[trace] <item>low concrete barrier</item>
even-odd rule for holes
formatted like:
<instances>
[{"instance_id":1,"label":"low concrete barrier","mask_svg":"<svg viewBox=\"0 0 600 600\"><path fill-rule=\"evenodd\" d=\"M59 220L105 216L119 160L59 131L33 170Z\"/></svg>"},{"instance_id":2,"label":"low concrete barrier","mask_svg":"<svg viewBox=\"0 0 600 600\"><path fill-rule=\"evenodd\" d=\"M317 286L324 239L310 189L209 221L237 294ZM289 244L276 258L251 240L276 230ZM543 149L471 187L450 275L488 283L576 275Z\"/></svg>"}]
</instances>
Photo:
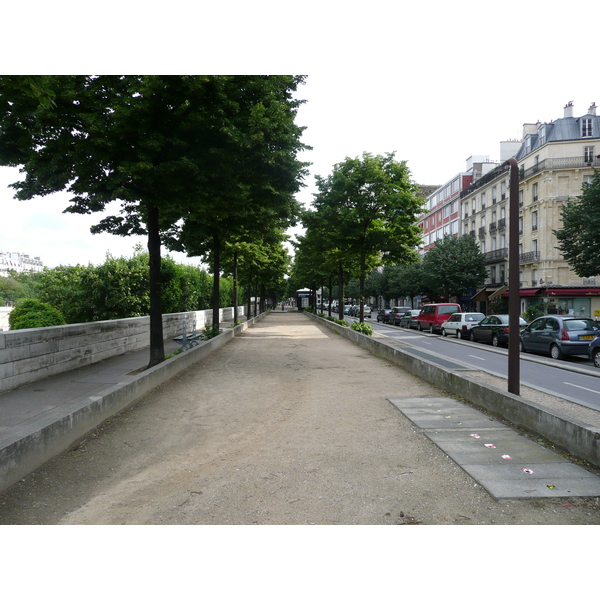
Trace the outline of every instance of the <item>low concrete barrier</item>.
<instances>
[{"instance_id":1,"label":"low concrete barrier","mask_svg":"<svg viewBox=\"0 0 600 600\"><path fill-rule=\"evenodd\" d=\"M150 340L150 318L146 316L61 326L0 332L0 393L64 372L101 361L114 356L137 350L149 346ZM163 326L164 338L168 339L181 334L185 323L188 333L196 329L202 329L207 325L212 324L212 310L204 310L163 315ZM220 309L220 322L233 320L233 307ZM244 316L244 307L238 307L238 317Z\"/></svg>"},{"instance_id":2,"label":"low concrete barrier","mask_svg":"<svg viewBox=\"0 0 600 600\"><path fill-rule=\"evenodd\" d=\"M76 406L69 404L60 415L56 410L52 411L44 418L36 418L34 423L13 433L13 439L6 439L0 451L0 491L4 490L28 474L68 448L108 418L119 412L150 391L168 380L222 346L264 317L268 313L263 313L242 323L236 327L224 330L221 334L136 375L127 376L127 380L104 390L100 394L83 399Z\"/></svg>"},{"instance_id":3,"label":"low concrete barrier","mask_svg":"<svg viewBox=\"0 0 600 600\"><path fill-rule=\"evenodd\" d=\"M563 415L513 394L490 385L485 384L469 376L468 372L449 369L424 358L415 356L389 343L363 334L312 314L305 313L330 329L346 337L372 353L404 368L409 372L450 393L457 395L497 416L504 418L513 424L524 428L567 450L572 455L583 459L600 467L600 429L571 417Z\"/></svg>"}]
</instances>

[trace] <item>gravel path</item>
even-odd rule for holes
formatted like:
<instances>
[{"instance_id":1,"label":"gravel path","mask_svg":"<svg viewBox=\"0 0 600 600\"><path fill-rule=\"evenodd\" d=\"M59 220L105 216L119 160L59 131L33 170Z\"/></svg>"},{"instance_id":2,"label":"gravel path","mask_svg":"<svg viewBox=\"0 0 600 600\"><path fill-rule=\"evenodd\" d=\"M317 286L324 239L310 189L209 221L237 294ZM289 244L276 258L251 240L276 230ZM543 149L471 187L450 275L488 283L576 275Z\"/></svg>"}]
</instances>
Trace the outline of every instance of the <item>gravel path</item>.
<instances>
[{"instance_id":1,"label":"gravel path","mask_svg":"<svg viewBox=\"0 0 600 600\"><path fill-rule=\"evenodd\" d=\"M441 391L362 349L298 313L271 313L249 330L101 426L80 443L0 495L0 524L495 524L600 524L598 499L495 501L388 402L387 397L439 396Z\"/></svg>"}]
</instances>

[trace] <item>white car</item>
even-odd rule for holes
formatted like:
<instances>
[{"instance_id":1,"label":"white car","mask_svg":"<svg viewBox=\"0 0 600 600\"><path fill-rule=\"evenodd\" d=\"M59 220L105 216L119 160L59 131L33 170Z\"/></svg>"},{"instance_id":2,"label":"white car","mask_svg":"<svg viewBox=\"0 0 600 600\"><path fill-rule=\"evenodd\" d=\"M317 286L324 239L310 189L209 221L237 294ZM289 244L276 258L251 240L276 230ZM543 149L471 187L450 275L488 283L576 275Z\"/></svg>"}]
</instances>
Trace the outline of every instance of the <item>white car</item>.
<instances>
[{"instance_id":1,"label":"white car","mask_svg":"<svg viewBox=\"0 0 600 600\"><path fill-rule=\"evenodd\" d=\"M454 334L458 338L469 338L470 329L484 319L485 315L483 313L473 312L462 312L452 314L449 319L442 324L442 335L445 336Z\"/></svg>"}]
</instances>

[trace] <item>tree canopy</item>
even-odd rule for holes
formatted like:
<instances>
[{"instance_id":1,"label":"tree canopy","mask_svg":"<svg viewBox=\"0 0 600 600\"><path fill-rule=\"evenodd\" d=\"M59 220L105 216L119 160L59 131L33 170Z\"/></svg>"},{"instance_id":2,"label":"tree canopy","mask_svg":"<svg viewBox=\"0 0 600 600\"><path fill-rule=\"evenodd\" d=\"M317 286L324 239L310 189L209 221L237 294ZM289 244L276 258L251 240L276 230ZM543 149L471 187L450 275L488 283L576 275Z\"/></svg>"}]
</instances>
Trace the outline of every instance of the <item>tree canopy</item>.
<instances>
[{"instance_id":1,"label":"tree canopy","mask_svg":"<svg viewBox=\"0 0 600 600\"><path fill-rule=\"evenodd\" d=\"M416 224L417 218L422 209L423 200L417 196L417 186L411 180L406 162L396 162L393 153L375 156L364 152L361 158L346 158L344 162L334 166L332 174L325 178L317 177L318 192L315 197L314 205L322 220L321 227L327 229L331 246L357 262L360 284L360 318L362 322L365 287L365 278L368 272L378 265L409 262L416 260L416 248L420 240L420 230Z\"/></svg>"},{"instance_id":2,"label":"tree canopy","mask_svg":"<svg viewBox=\"0 0 600 600\"><path fill-rule=\"evenodd\" d=\"M460 295L469 288L480 286L485 280L487 276L484 256L480 251L475 240L472 236L456 237L448 234L424 255L421 271L425 291L447 298Z\"/></svg>"},{"instance_id":3,"label":"tree canopy","mask_svg":"<svg viewBox=\"0 0 600 600\"><path fill-rule=\"evenodd\" d=\"M556 236L558 241L557 245L563 256L578 276L583 277L591 277L600 275L600 170L595 170L591 184L584 184L582 195L575 199L569 199L563 207L562 212L562 229L553 232Z\"/></svg>"},{"instance_id":4,"label":"tree canopy","mask_svg":"<svg viewBox=\"0 0 600 600\"><path fill-rule=\"evenodd\" d=\"M0 165L20 166L26 179L13 185L21 201L66 189L71 195L68 211L85 214L102 211L113 201L120 201L120 214L105 216L91 232L106 231L118 235L147 234L150 268L151 366L163 360L160 239L173 241L180 234L187 251L201 255L209 245L216 254L214 273L217 280L212 309L218 304L219 252L224 236L239 234L238 224L244 220L257 227L281 226L297 212L293 194L297 190L306 168L296 157L304 147L299 140L303 129L293 124L299 101L292 97L304 77L294 76L61 76L27 77L1 76L0 81Z\"/></svg>"}]
</instances>

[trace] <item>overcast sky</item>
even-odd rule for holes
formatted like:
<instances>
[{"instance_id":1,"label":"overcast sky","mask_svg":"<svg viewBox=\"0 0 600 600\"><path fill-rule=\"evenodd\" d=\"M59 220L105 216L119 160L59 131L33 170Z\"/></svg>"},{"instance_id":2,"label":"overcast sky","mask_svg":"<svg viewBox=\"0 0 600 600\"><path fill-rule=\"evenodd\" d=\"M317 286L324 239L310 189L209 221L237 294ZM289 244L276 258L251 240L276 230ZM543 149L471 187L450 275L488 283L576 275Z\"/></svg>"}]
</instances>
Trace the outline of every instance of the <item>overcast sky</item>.
<instances>
[{"instance_id":1,"label":"overcast sky","mask_svg":"<svg viewBox=\"0 0 600 600\"><path fill-rule=\"evenodd\" d=\"M598 79L585 56L588 45L582 40L589 5L576 1L564 6L561 14L523 2L484 3L459 1L438 3L375 2L367 8L352 8L347 2L312 2L296 3L256 1L252 3L228 2L225 7L186 9L186 23L176 9L155 19L122 9L123 3L107 2L97 22L98 32L109 26L112 33L111 44L97 48L90 40L91 31L69 30L70 40L60 35L61 24L43 51L4 70L13 73L273 73L307 74L309 79L297 94L308 102L300 108L297 122L307 127L303 140L315 149L301 158L313 163L306 187L298 196L303 203L311 203L315 174L326 176L344 157L395 152L397 160L406 160L416 183L441 185L463 170L470 155L486 155L498 160L500 141L521 138L523 124L562 118L564 104L574 101L576 117L585 113L593 101L600 103ZM91 236L88 228L101 217L62 214L69 201L66 193L19 203L6 186L20 177L15 169L0 168L0 250L39 256L45 265L102 263L107 252L117 256L132 254L135 243L145 243L145 238L121 238L107 234ZM158 34L151 42L132 41L136 33L126 29L128 18L147 33ZM45 30L50 12L39 12L32 27L32 37ZM77 43L83 44L84 52L72 52ZM116 7L120 7L120 19L111 18Z\"/></svg>"}]
</instances>

